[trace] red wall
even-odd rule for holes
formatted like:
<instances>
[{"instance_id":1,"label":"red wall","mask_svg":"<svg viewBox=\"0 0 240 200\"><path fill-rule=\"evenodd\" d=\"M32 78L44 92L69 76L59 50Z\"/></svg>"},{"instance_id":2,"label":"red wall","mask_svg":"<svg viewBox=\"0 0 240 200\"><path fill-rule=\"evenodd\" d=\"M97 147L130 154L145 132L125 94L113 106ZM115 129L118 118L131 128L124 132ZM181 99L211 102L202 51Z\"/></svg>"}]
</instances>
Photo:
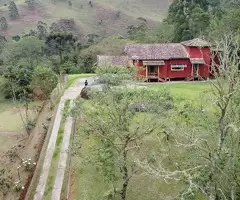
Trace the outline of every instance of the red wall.
<instances>
[{"instance_id":1,"label":"red wall","mask_svg":"<svg viewBox=\"0 0 240 200\"><path fill-rule=\"evenodd\" d=\"M165 65L163 66L159 66L159 78L185 78L191 76L191 70L192 64L191 66L190 60L186 59L180 59L178 60L165 60ZM146 69L140 68L143 67L143 62L141 61L138 62L135 62L135 66L139 67L138 74L141 77L146 77ZM185 69L184 67L184 71L171 71L171 64L186 64L187 66Z\"/></svg>"},{"instance_id":2,"label":"red wall","mask_svg":"<svg viewBox=\"0 0 240 200\"><path fill-rule=\"evenodd\" d=\"M191 75L192 70L192 66L189 59L180 59L178 60L171 60L165 61L166 65L164 66L167 68L167 72L166 77L169 78L183 78L190 77ZM171 71L171 65L174 64L185 64L188 66L184 68L184 71Z\"/></svg>"},{"instance_id":3,"label":"red wall","mask_svg":"<svg viewBox=\"0 0 240 200\"><path fill-rule=\"evenodd\" d=\"M194 47L185 47L187 50L190 56L190 58L203 58L206 64L204 65L200 65L199 72L199 74L200 76L205 78L210 76L209 70L211 62L211 55L210 48L206 47L202 48Z\"/></svg>"},{"instance_id":4,"label":"red wall","mask_svg":"<svg viewBox=\"0 0 240 200\"><path fill-rule=\"evenodd\" d=\"M138 62L135 61L133 62L135 66L139 67L138 73L137 71L139 77L142 78L146 78L146 68L143 68L143 62L142 61L138 61Z\"/></svg>"},{"instance_id":5,"label":"red wall","mask_svg":"<svg viewBox=\"0 0 240 200\"><path fill-rule=\"evenodd\" d=\"M159 78L184 78L191 77L192 69L192 65L190 61L190 59L179 59L175 60L165 60L165 65L163 66L159 66ZM199 75L204 78L206 78L210 76L209 70L210 66L210 62L211 58L210 53L210 48L205 48L189 47L185 47L187 50L190 56L190 58L203 58L206 64L203 65L203 64L199 66ZM142 68L143 66L143 61L133 62L135 66L139 67L138 75L141 77L146 78L146 68ZM183 70L185 71L171 71L171 65L174 64L185 64L188 66Z\"/></svg>"},{"instance_id":6,"label":"red wall","mask_svg":"<svg viewBox=\"0 0 240 200\"><path fill-rule=\"evenodd\" d=\"M206 47L202 48L194 47L185 47L187 50L190 56L190 58L204 58L204 59L206 63L206 64L210 64L210 48Z\"/></svg>"}]
</instances>

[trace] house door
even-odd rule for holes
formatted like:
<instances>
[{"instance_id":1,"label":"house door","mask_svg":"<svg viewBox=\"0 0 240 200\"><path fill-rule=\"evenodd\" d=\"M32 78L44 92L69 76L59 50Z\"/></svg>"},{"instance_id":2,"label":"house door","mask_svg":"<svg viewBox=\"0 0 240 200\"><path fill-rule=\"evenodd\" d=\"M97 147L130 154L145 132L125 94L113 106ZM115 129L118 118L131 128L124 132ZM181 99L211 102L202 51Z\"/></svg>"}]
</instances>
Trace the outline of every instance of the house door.
<instances>
[{"instance_id":1,"label":"house door","mask_svg":"<svg viewBox=\"0 0 240 200\"><path fill-rule=\"evenodd\" d=\"M199 64L193 64L193 75L194 77L198 77L199 75Z\"/></svg>"},{"instance_id":2,"label":"house door","mask_svg":"<svg viewBox=\"0 0 240 200\"><path fill-rule=\"evenodd\" d=\"M153 77L157 77L158 75L158 66L148 66L148 76Z\"/></svg>"}]
</instances>

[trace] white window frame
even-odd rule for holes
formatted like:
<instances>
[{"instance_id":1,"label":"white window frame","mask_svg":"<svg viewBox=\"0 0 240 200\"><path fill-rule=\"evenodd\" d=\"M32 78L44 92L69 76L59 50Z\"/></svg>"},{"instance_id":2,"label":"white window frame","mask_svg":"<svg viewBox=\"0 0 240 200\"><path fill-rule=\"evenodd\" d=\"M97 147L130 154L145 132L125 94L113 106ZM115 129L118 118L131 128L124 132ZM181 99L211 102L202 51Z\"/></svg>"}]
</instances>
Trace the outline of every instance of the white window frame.
<instances>
[{"instance_id":1,"label":"white window frame","mask_svg":"<svg viewBox=\"0 0 240 200\"><path fill-rule=\"evenodd\" d=\"M188 66L185 64L171 64L171 71L184 71L184 69Z\"/></svg>"}]
</instances>

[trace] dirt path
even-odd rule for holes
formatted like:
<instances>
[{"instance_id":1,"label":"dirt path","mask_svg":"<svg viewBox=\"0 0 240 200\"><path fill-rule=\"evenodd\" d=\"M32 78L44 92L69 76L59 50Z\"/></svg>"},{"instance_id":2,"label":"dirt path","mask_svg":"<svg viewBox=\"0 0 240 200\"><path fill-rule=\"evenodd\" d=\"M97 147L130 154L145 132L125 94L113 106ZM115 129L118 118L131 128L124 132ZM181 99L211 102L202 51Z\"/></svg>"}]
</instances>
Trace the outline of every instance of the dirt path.
<instances>
[{"instance_id":1,"label":"dirt path","mask_svg":"<svg viewBox=\"0 0 240 200\"><path fill-rule=\"evenodd\" d=\"M42 200L44 195L45 188L47 181L48 176L51 165L52 158L54 151L56 143L56 141L62 117L62 111L64 108L64 104L67 99L73 100L78 97L81 91L84 86L84 82L86 79L78 79L73 85L66 90L60 101L56 115L54 123L53 128L48 145L43 165L42 170L39 181L34 198L34 200ZM63 142L61 148L60 157L56 174L57 174L55 180L54 187L52 193L52 200L59 200L60 198L62 186L67 160L67 152L69 144L71 134L71 130L73 123L72 117L68 117L66 121L66 123L64 131L64 137ZM87 78L90 85L93 81L93 78Z\"/></svg>"}]
</instances>

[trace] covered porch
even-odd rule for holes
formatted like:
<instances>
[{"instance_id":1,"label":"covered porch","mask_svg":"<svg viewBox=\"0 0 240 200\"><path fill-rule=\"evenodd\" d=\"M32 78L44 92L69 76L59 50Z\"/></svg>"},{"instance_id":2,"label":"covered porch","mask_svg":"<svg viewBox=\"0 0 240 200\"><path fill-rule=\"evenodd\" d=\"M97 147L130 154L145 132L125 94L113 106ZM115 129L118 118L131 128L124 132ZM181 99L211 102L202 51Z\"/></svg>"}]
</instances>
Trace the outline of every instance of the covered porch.
<instances>
[{"instance_id":1,"label":"covered porch","mask_svg":"<svg viewBox=\"0 0 240 200\"><path fill-rule=\"evenodd\" d=\"M190 76L189 80L203 80L203 79L200 74L200 68L201 66L206 64L203 58L190 58L190 61L192 65L191 78Z\"/></svg>"},{"instance_id":2,"label":"covered porch","mask_svg":"<svg viewBox=\"0 0 240 200\"><path fill-rule=\"evenodd\" d=\"M158 61L143 61L143 64L146 68L146 74L147 82L154 82L165 81L165 80L161 78L160 73L160 69L159 71L160 67L161 67L165 65L165 62L162 60Z\"/></svg>"}]
</instances>

